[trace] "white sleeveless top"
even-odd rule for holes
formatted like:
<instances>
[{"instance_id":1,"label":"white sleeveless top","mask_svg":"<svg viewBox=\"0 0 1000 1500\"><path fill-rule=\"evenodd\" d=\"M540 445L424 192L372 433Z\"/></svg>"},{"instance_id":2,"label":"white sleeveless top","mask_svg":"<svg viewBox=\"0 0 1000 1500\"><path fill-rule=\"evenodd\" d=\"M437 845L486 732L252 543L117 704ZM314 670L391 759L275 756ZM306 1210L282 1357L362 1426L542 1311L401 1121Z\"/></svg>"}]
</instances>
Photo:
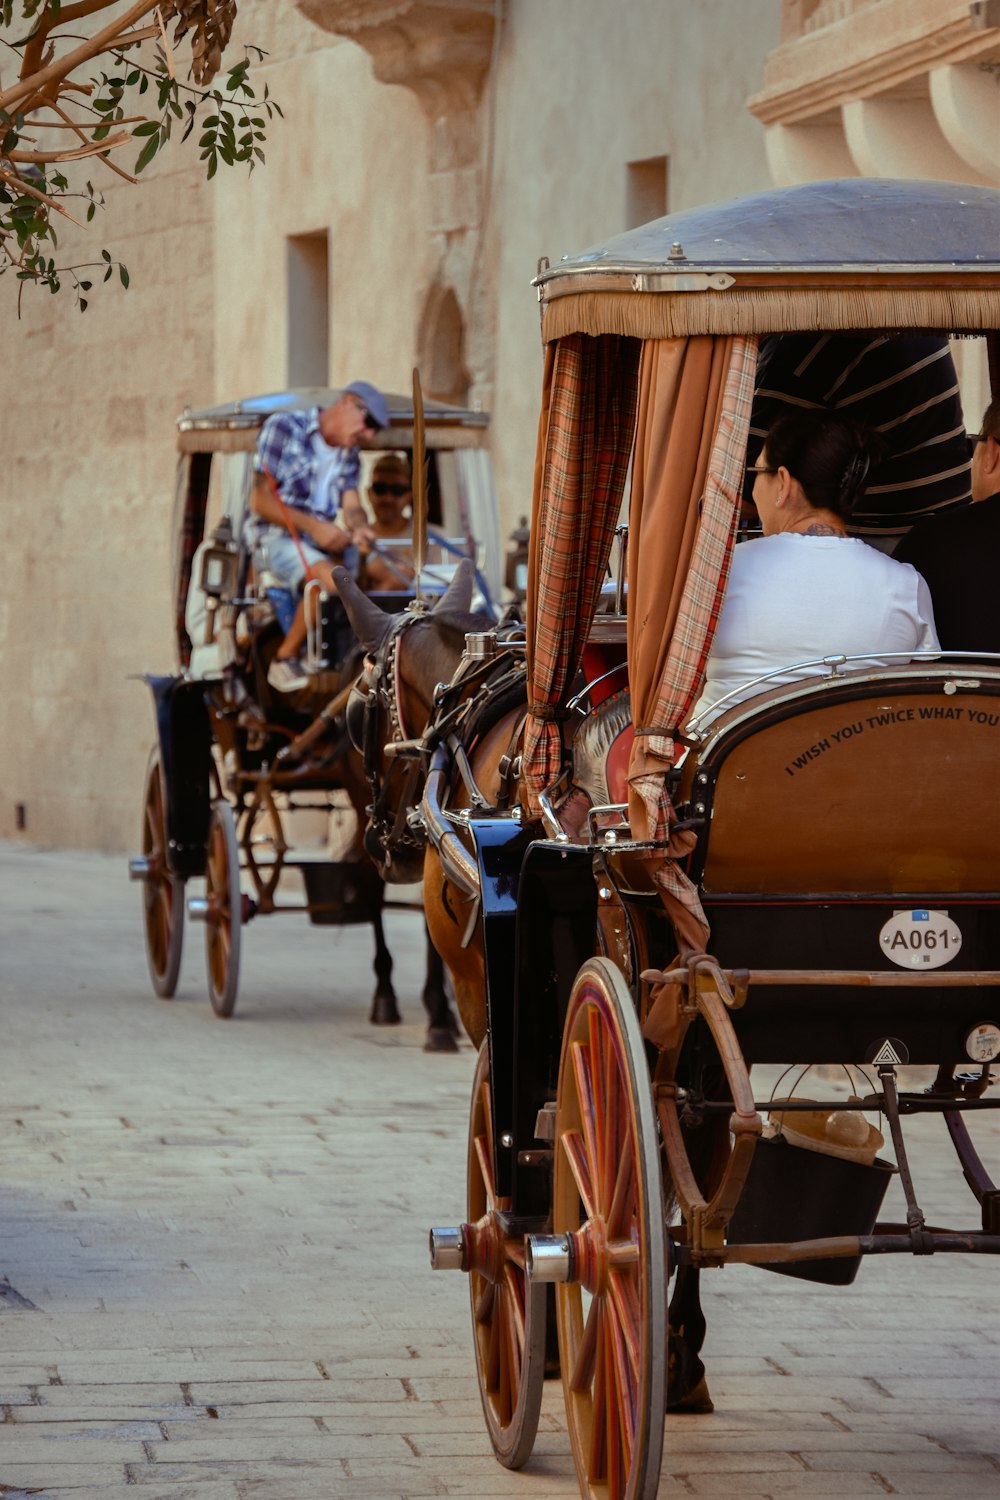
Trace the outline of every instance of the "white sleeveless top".
<instances>
[{"instance_id":1,"label":"white sleeveless top","mask_svg":"<svg viewBox=\"0 0 1000 1500\"><path fill-rule=\"evenodd\" d=\"M929 590L921 575L910 565L895 561L859 539L783 532L737 545L717 631L708 662L705 685L694 711L695 716L734 690L737 694L724 707L771 687L823 673L823 667L795 668L796 664L840 653L866 658L851 667L885 665L880 654L939 648ZM755 678L784 667L789 668L756 688L745 687Z\"/></svg>"}]
</instances>

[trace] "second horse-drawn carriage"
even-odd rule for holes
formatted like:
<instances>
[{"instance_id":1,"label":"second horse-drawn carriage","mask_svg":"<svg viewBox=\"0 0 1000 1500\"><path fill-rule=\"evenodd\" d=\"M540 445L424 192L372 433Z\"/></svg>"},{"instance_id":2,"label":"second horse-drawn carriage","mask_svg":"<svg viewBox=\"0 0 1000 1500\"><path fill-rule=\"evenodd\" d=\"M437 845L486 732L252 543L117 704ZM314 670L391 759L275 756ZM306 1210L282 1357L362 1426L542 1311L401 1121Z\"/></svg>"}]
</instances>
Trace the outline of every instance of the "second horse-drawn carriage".
<instances>
[{"instance_id":1,"label":"second horse-drawn carriage","mask_svg":"<svg viewBox=\"0 0 1000 1500\"><path fill-rule=\"evenodd\" d=\"M777 399L800 400L774 373L825 368L818 405L844 403L885 433L890 454L855 517L854 530L885 549L925 510L969 491L964 430L940 420L953 388L905 413L923 438L893 443L904 419L876 399L911 369L961 370L970 407L998 388L1000 193L940 184L853 181L808 186L672 216L538 274L545 366L532 524L526 640L471 627L466 650L435 638L421 613L389 620L343 587L371 660L352 705L376 794L400 761L415 766L425 789L404 823L409 844L424 839L427 919L454 977L464 1025L481 1050L471 1106L466 1221L431 1233L432 1264L469 1274L476 1368L490 1437L501 1463L518 1467L532 1451L546 1365L546 1305L551 1285L570 1441L583 1496L651 1500L658 1488L665 1411L711 1409L700 1360L699 1272L739 1262L846 1286L868 1255L1000 1253L1000 1195L973 1142L975 1119L998 1103L991 1068L1000 1055L1000 659L985 653L924 653L855 663L840 653L806 663L793 681L761 681L712 717L693 718L743 516L744 472L760 448L760 412ZM947 1229L926 1222L904 1125L920 1113L941 1118L971 1191L972 1222ZM812 1070L808 1085L768 1098L770 1065ZM904 1206L898 1222L877 1219L887 1184L896 1175ZM830 1082L829 1067L850 1070L850 1095ZM883 1159L874 1114L881 1116L895 1160ZM382 848L391 853L395 819L381 818ZM616 534L621 574L607 578ZM628 533L619 522L628 483Z\"/></svg>"},{"instance_id":2,"label":"second horse-drawn carriage","mask_svg":"<svg viewBox=\"0 0 1000 1500\"><path fill-rule=\"evenodd\" d=\"M308 641L308 677L294 693L275 690L267 676L295 603L266 572L247 524L256 440L268 416L330 405L339 392L295 389L186 413L178 421L179 455L173 525L176 660L172 672L150 678L158 731L149 760L143 798L142 853L130 862L131 876L142 883L144 932L150 978L158 996L170 998L177 986L186 913L204 925L209 993L215 1012L228 1018L237 1000L242 929L252 917L304 911L315 924L371 923L376 941L373 1021L398 1020L391 960L382 929L383 881L360 845L369 794L361 758L349 744L343 717L348 685L357 666L356 644L337 599L325 597L316 582L306 589L316 595ZM499 538L485 414L429 401L423 408L419 441L425 454L430 530L420 584L432 600L442 598L462 556L473 560L481 603L499 593ZM389 396L387 425L366 442L367 464L388 452L409 457L415 443L413 399ZM433 1046L452 1049L454 1023L436 956L431 949L425 994ZM399 611L414 598L414 586L387 553L387 565L401 575L398 588L378 593L380 607Z\"/></svg>"}]
</instances>

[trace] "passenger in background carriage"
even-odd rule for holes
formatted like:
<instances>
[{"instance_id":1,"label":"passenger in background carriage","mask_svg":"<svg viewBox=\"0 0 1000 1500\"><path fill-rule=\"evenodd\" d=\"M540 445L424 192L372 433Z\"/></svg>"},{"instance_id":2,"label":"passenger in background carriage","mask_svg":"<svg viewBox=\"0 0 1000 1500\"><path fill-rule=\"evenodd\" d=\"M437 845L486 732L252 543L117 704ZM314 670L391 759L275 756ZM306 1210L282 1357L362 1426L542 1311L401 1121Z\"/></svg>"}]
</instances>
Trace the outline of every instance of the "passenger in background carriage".
<instances>
[{"instance_id":1,"label":"passenger in background carriage","mask_svg":"<svg viewBox=\"0 0 1000 1500\"><path fill-rule=\"evenodd\" d=\"M972 506L934 516L914 527L898 546L893 556L914 566L924 576L931 593L941 645L946 650L986 651L1000 653L1000 612L996 600L998 561L1000 557L1000 397L988 405L978 434L970 436Z\"/></svg>"},{"instance_id":2,"label":"passenger in background carriage","mask_svg":"<svg viewBox=\"0 0 1000 1500\"><path fill-rule=\"evenodd\" d=\"M367 499L373 518L368 536L358 541L361 560L358 583L366 591L396 591L410 588L414 575L412 549L404 544L411 539L413 495L410 464L405 455L389 452L376 459L367 491Z\"/></svg>"},{"instance_id":3,"label":"passenger in background carriage","mask_svg":"<svg viewBox=\"0 0 1000 1500\"><path fill-rule=\"evenodd\" d=\"M694 710L696 718L733 693L725 707L764 689L822 673L821 658L839 653L863 659L851 665L880 665L884 655L938 648L930 591L916 570L847 535L847 521L862 494L873 459L873 439L827 412L807 411L779 417L770 429L752 472L754 501L764 535L737 546L701 697ZM776 672L765 685L751 686L754 679Z\"/></svg>"}]
</instances>

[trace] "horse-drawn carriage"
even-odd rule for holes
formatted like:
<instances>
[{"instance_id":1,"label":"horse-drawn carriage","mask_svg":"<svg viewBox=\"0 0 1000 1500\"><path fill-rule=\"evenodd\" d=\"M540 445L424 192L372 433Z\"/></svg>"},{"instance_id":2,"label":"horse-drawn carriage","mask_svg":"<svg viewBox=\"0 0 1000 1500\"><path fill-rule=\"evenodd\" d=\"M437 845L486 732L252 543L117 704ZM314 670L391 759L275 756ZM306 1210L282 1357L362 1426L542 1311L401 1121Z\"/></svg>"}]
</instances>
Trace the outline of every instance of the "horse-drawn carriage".
<instances>
[{"instance_id":1,"label":"horse-drawn carriage","mask_svg":"<svg viewBox=\"0 0 1000 1500\"><path fill-rule=\"evenodd\" d=\"M546 1365L546 1300L552 1283L568 1427L582 1495L628 1500L656 1495L666 1410L710 1408L700 1362L699 1271L737 1262L846 1285L869 1254L1000 1253L1000 1194L977 1153L968 1122L998 1103L991 1066L1000 1055L1000 782L1000 657L940 653L863 665L832 655L789 684L765 682L711 719L691 723L739 529L765 364L806 334L846 381L867 348L914 367L912 339L930 340L963 370L972 421L982 409L984 371L1000 384L1000 193L945 184L854 181L791 189L670 217L538 273L546 362L533 509L526 643L478 632L449 658L418 619L387 621L349 601L373 661L355 700L362 734L387 742L382 771L406 759L426 773L423 798L406 827L426 840L425 890L430 929L454 976L463 1022L482 1048L472 1096L466 1222L431 1232L432 1265L469 1273L477 1374L490 1438L502 1464L520 1466L532 1448ZM856 528L882 545L941 497L930 477L968 492L964 432L938 430L931 400L919 414L926 440L895 452L907 475L869 490ZM942 1116L973 1196L974 1223L948 1230L925 1222L903 1125L918 1113ZM815 1069L806 1089L769 1100L749 1075L772 1064ZM609 558L630 474L628 545L621 578L607 582ZM877 1222L887 1183L898 1173L906 1222ZM879 1158L874 1113L885 1121L896 1163ZM852 1070L851 1096L832 1084L824 1064ZM859 397L893 382L861 380Z\"/></svg>"},{"instance_id":2,"label":"horse-drawn carriage","mask_svg":"<svg viewBox=\"0 0 1000 1500\"><path fill-rule=\"evenodd\" d=\"M204 923L209 993L216 1013L230 1017L237 997L241 928L254 916L305 910L317 924L371 923L375 931L377 984L372 1019L398 1020L382 923L384 883L361 846L368 794L363 768L344 731L342 714L356 646L337 601L316 590L307 645L309 672L305 685L293 693L275 691L267 673L295 605L265 572L246 524L255 446L263 422L274 413L332 404L338 392L296 389L184 414L179 420L179 457L173 526L176 665L171 673L151 678L158 734L149 759L143 796L142 853L130 861L131 877L142 882L144 932L150 977L156 994L167 999L176 991L186 913ZM482 595L498 594L499 539L485 414L428 401L421 430L431 531L420 582L425 593L443 595L460 557L474 556ZM372 461L385 451L410 454L415 444L413 400L388 396L389 423L365 444ZM425 999L441 1046L451 1021L438 967L430 971ZM383 608L402 609L414 596L403 572L399 588L378 595ZM204 876L204 892L184 900L187 881Z\"/></svg>"}]
</instances>

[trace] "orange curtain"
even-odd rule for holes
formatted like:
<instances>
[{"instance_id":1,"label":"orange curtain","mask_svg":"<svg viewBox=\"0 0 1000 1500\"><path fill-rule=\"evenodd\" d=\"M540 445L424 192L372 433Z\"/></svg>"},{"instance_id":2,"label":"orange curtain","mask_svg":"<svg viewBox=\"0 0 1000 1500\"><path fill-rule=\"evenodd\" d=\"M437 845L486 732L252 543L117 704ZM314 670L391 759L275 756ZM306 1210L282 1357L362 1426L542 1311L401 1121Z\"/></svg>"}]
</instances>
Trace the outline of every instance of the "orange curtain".
<instances>
[{"instance_id":1,"label":"orange curtain","mask_svg":"<svg viewBox=\"0 0 1000 1500\"><path fill-rule=\"evenodd\" d=\"M692 834L670 834L674 816L664 780L675 759L674 733L687 717L699 690L724 595L739 513L756 362L756 341L737 336L649 341L644 347L640 375L639 410L630 512L628 563L628 650L632 713L636 731L629 768L630 797L629 814L634 838L667 842L667 850L654 873L675 924L688 947L703 947L708 931L695 888L674 862L692 847Z\"/></svg>"},{"instance_id":2,"label":"orange curtain","mask_svg":"<svg viewBox=\"0 0 1000 1500\"><path fill-rule=\"evenodd\" d=\"M523 774L530 810L537 811L537 796L556 782L562 767L562 740L558 721L582 656L600 594L625 484L634 437L640 342L615 336L572 334L547 347L535 469L527 600L529 711L523 753Z\"/></svg>"}]
</instances>

